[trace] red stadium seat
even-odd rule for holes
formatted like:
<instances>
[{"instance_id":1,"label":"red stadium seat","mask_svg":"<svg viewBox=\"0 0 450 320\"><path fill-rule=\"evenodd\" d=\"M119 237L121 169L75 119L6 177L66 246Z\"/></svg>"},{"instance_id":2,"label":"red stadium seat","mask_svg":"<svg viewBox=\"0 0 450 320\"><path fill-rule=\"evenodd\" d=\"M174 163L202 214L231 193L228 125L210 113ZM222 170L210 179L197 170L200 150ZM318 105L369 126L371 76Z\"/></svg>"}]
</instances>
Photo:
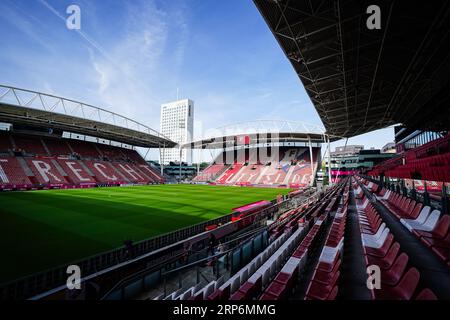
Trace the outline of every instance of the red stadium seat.
<instances>
[{"instance_id":1,"label":"red stadium seat","mask_svg":"<svg viewBox=\"0 0 450 320\"><path fill-rule=\"evenodd\" d=\"M367 257L369 265L377 265L382 269L390 269L395 260L400 250L400 246L396 241L390 248L387 253L384 257L376 257L371 255L367 255Z\"/></svg>"},{"instance_id":2,"label":"red stadium seat","mask_svg":"<svg viewBox=\"0 0 450 320\"><path fill-rule=\"evenodd\" d=\"M413 233L418 237L424 237L436 239L443 239L448 234L450 226L450 215L445 215L440 218L440 219L433 230L429 231L415 230L413 230Z\"/></svg>"},{"instance_id":3,"label":"red stadium seat","mask_svg":"<svg viewBox=\"0 0 450 320\"><path fill-rule=\"evenodd\" d=\"M436 296L430 289L426 288L419 293L415 299L416 300L437 300L437 298Z\"/></svg>"},{"instance_id":4,"label":"red stadium seat","mask_svg":"<svg viewBox=\"0 0 450 320\"><path fill-rule=\"evenodd\" d=\"M410 268L404 275L396 286L391 287L389 286L382 286L381 290L376 290L376 297L381 299L390 300L410 300L412 297L417 287L420 277L418 270L414 268Z\"/></svg>"},{"instance_id":5,"label":"red stadium seat","mask_svg":"<svg viewBox=\"0 0 450 320\"><path fill-rule=\"evenodd\" d=\"M390 268L386 270L383 270L381 277L381 281L383 284L393 286L397 284L404 272L408 263L409 258L408 257L405 253L401 253L397 258Z\"/></svg>"}]
</instances>

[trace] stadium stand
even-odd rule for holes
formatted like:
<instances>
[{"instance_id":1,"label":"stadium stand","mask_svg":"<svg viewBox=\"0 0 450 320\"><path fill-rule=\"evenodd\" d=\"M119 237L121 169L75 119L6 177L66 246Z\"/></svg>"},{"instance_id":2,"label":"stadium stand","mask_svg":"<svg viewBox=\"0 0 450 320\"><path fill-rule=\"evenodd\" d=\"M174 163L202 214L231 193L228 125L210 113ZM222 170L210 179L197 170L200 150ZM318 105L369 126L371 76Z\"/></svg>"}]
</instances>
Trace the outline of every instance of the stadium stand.
<instances>
[{"instance_id":1,"label":"stadium stand","mask_svg":"<svg viewBox=\"0 0 450 320\"><path fill-rule=\"evenodd\" d=\"M397 157L384 162L373 168L373 170L368 172L368 176L378 176L383 175L388 177L414 179L418 179L430 181L437 181L450 182L450 134L438 139L434 140L419 147L405 152Z\"/></svg>"},{"instance_id":2,"label":"stadium stand","mask_svg":"<svg viewBox=\"0 0 450 320\"><path fill-rule=\"evenodd\" d=\"M121 152L124 155L126 160L135 162L139 164L147 165L147 164L144 159L140 156L136 150L128 149L122 149Z\"/></svg>"},{"instance_id":3,"label":"stadium stand","mask_svg":"<svg viewBox=\"0 0 450 320\"><path fill-rule=\"evenodd\" d=\"M95 177L98 182L107 184L110 183L115 184L128 183L127 179L116 171L114 169L109 162L101 161L91 161L87 160L83 162L87 165L87 166L94 174Z\"/></svg>"},{"instance_id":4,"label":"stadium stand","mask_svg":"<svg viewBox=\"0 0 450 320\"><path fill-rule=\"evenodd\" d=\"M152 179L154 181L160 183L164 183L165 179L161 176L159 171L151 166L147 164L138 164L138 166L142 172Z\"/></svg>"},{"instance_id":5,"label":"stadium stand","mask_svg":"<svg viewBox=\"0 0 450 320\"><path fill-rule=\"evenodd\" d=\"M96 147L94 143L81 141L72 140L69 143L71 147L75 154L79 155L80 157L87 158L100 159L101 157L99 151Z\"/></svg>"},{"instance_id":6,"label":"stadium stand","mask_svg":"<svg viewBox=\"0 0 450 320\"><path fill-rule=\"evenodd\" d=\"M122 148L107 145L99 144L97 146L98 151L102 154L103 157L105 157L109 160L114 161L125 161L126 157L121 150Z\"/></svg>"},{"instance_id":7,"label":"stadium stand","mask_svg":"<svg viewBox=\"0 0 450 320\"><path fill-rule=\"evenodd\" d=\"M194 177L193 181L200 182L205 182L212 181L225 171L224 170L228 167L228 166L224 164L217 164L213 163L206 168L199 174L195 177Z\"/></svg>"},{"instance_id":8,"label":"stadium stand","mask_svg":"<svg viewBox=\"0 0 450 320\"><path fill-rule=\"evenodd\" d=\"M0 136L0 190L21 190L41 188L54 188L105 185L163 183L164 179L159 172L146 163L144 159L134 150L76 140L61 139L49 137L41 138L31 135L2 134Z\"/></svg>"},{"instance_id":9,"label":"stadium stand","mask_svg":"<svg viewBox=\"0 0 450 320\"><path fill-rule=\"evenodd\" d=\"M233 163L235 164L231 164L229 168L220 176L219 177L215 182L221 184L232 184L235 179L237 174L241 169L243 166L243 164Z\"/></svg>"},{"instance_id":10,"label":"stadium stand","mask_svg":"<svg viewBox=\"0 0 450 320\"><path fill-rule=\"evenodd\" d=\"M337 185L326 191L322 198L310 204L291 209L279 217L268 227L269 237L268 245L229 274L228 278L224 275L208 283L187 288L180 288L166 296L159 296L154 299L177 300L274 300L295 299L318 300L352 299L387 300L428 300L445 299L450 296L448 264L449 231L450 219L437 213L423 205L399 197L371 182L356 176L350 179L345 178ZM366 282L374 266L378 266L381 273L379 286L374 282L372 288L366 286ZM415 224L410 230L402 225L402 219L409 217L420 217L424 211L429 217L421 219L423 223ZM396 227L384 214L379 205L385 205L392 209L387 210L396 220ZM402 234L396 228L402 228L418 241L414 244ZM244 243L239 255L250 256L245 251L247 247ZM423 252L416 249L417 243L423 243ZM354 255L357 246L361 248L361 255ZM347 281L350 276L353 281Z\"/></svg>"},{"instance_id":11,"label":"stadium stand","mask_svg":"<svg viewBox=\"0 0 450 320\"><path fill-rule=\"evenodd\" d=\"M150 178L149 178L140 171L137 167L132 164L126 163L116 163L115 168L121 172L129 181L137 183L146 183L150 182Z\"/></svg>"},{"instance_id":12,"label":"stadium stand","mask_svg":"<svg viewBox=\"0 0 450 320\"><path fill-rule=\"evenodd\" d=\"M2 189L9 185L17 185L21 188L25 187L31 183L27 175L23 171L21 166L17 158L13 157L8 157L4 158L0 158L0 176L1 180L0 187Z\"/></svg>"},{"instance_id":13,"label":"stadium stand","mask_svg":"<svg viewBox=\"0 0 450 320\"><path fill-rule=\"evenodd\" d=\"M244 157L240 157L232 152L225 152L216 157L213 163L204 170L193 179L194 182L213 182L217 184L236 185L250 186L250 185L273 186L279 186L302 187L310 185L313 178L312 173L308 148L297 148L281 147L279 153L268 157L262 162L257 154L259 153L268 154L267 150L262 151L255 149L249 154L246 153ZM320 149L313 147L313 171L316 172L317 168ZM219 158L228 162L228 164L217 164Z\"/></svg>"},{"instance_id":14,"label":"stadium stand","mask_svg":"<svg viewBox=\"0 0 450 320\"><path fill-rule=\"evenodd\" d=\"M12 136L15 146L15 150L17 151L21 151L27 154L38 155L43 155L48 156L48 154L44 147L40 138L32 136L19 135L15 135L13 136Z\"/></svg>"},{"instance_id":15,"label":"stadium stand","mask_svg":"<svg viewBox=\"0 0 450 320\"><path fill-rule=\"evenodd\" d=\"M67 141L62 141L58 139L54 139L44 138L43 141L47 148L49 152L52 156L66 156L72 154L72 151L71 151Z\"/></svg>"},{"instance_id":16,"label":"stadium stand","mask_svg":"<svg viewBox=\"0 0 450 320\"><path fill-rule=\"evenodd\" d=\"M104 281L119 284L113 293L122 299L126 293L130 299L150 283L153 290L157 281L165 283L155 291L154 300L284 300L288 299L323 300L365 299L410 300L450 299L450 224L447 187L450 180L449 98L448 43L449 4L442 0L433 5L428 2L412 6L407 2L389 3L388 32L373 32L368 38L362 17L365 8L355 1L342 2L280 1L253 0L302 82L324 125L327 141L348 138L399 123L406 129L416 131L427 130L445 136L403 153L375 167L365 176L352 172L337 183L315 191L307 201L291 201L282 211L278 199L272 202L274 211L255 213L255 219L242 230L239 221L210 221L139 243L135 248L140 256L124 262L117 250L83 261L97 274L99 265L108 266ZM95 185L164 182L164 178L135 151L85 141L63 140L61 146L50 138L6 133L0 135L0 188L20 190L25 188L79 186L86 182ZM263 161L252 155L236 156L235 151L222 153L223 165L214 162L193 180L228 185L305 186L312 182L320 159L320 148L314 148L312 160L307 148L287 148ZM34 278L27 283L20 281L0 291L0 296L29 294L28 290L54 289L52 279L62 278L60 296L68 296L64 273L60 269ZM140 140L143 133L90 121L79 128L81 134L100 133L102 138L121 137L129 144ZM219 251L221 245L207 249L206 257L197 261L188 260L203 253L210 234L215 234L230 247ZM174 269L181 277L187 273L196 274L196 284L165 280ZM49 120L31 109L24 120L47 126ZM144 146L157 148L168 143L157 135ZM165 262L154 268L144 256L152 254ZM423 194L417 195L413 181L425 181ZM427 182L437 183L439 193L427 193ZM191 248L190 237L196 238L203 248ZM406 191L405 180L413 180L412 192ZM199 274L199 268L209 268L208 278ZM252 139L246 137L240 146L248 145ZM167 283L178 288L166 292ZM111 260L121 264L115 271ZM12 112L9 119L15 120L20 118ZM219 276L220 262L226 267ZM177 254L183 255L181 268ZM311 135L303 138L311 144ZM66 121L67 128L75 122Z\"/></svg>"}]
</instances>

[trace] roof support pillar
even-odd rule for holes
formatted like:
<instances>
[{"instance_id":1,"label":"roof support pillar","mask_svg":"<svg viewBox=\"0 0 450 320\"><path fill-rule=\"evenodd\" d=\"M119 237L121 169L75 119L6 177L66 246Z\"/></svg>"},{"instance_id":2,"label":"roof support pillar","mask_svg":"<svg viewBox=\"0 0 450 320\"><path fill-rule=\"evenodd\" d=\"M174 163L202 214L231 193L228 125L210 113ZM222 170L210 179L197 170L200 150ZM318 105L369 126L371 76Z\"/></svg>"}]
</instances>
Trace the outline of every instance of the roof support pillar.
<instances>
[{"instance_id":1,"label":"roof support pillar","mask_svg":"<svg viewBox=\"0 0 450 320\"><path fill-rule=\"evenodd\" d=\"M199 175L200 171L200 159L201 149L197 149L197 175Z\"/></svg>"},{"instance_id":2,"label":"roof support pillar","mask_svg":"<svg viewBox=\"0 0 450 320\"><path fill-rule=\"evenodd\" d=\"M310 157L311 173L310 186L313 186L314 181L315 177L314 176L314 167L312 145L310 136L308 134L308 141Z\"/></svg>"},{"instance_id":3,"label":"roof support pillar","mask_svg":"<svg viewBox=\"0 0 450 320\"><path fill-rule=\"evenodd\" d=\"M179 153L179 181L181 184L182 177L181 179L182 167L182 148L180 144Z\"/></svg>"},{"instance_id":4,"label":"roof support pillar","mask_svg":"<svg viewBox=\"0 0 450 320\"><path fill-rule=\"evenodd\" d=\"M163 173L164 169L164 158L165 146L165 142L163 145L163 149L161 153L161 148L159 144L160 160L160 164L161 176L163 176L164 172Z\"/></svg>"},{"instance_id":5,"label":"roof support pillar","mask_svg":"<svg viewBox=\"0 0 450 320\"><path fill-rule=\"evenodd\" d=\"M328 135L326 135L328 152L328 169L329 185L331 186L333 185L331 177L331 154L330 139Z\"/></svg>"}]
</instances>

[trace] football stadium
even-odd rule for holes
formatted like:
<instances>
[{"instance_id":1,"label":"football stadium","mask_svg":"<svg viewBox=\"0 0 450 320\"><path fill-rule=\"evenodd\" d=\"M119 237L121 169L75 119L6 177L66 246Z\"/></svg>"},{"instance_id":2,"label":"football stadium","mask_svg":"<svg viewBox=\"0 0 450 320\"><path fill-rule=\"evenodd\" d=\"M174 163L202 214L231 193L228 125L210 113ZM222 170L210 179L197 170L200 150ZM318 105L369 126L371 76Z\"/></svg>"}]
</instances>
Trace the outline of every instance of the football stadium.
<instances>
[{"instance_id":1,"label":"football stadium","mask_svg":"<svg viewBox=\"0 0 450 320\"><path fill-rule=\"evenodd\" d=\"M187 99L161 106L161 130L156 130L141 121L79 99L5 84L0 85L0 247L3 256L0 277L0 300L153 300L263 301L298 300L450 300L450 98L450 61L449 57L450 3L442 0L412 5L403 1L324 1L253 0L253 7L299 80L297 90L303 87L322 124L314 125L290 119L289 114L304 112L287 105L281 113L286 119L257 120L265 115L246 114L246 122L230 121L201 136L179 138L192 127L192 101ZM370 149L348 148L347 139L389 127L395 139L389 154ZM369 28L370 6L382 11L379 27ZM332 152L331 144L345 145L339 152ZM158 161L149 161L148 152L158 154ZM199 153L211 155L202 166Z\"/></svg>"}]
</instances>

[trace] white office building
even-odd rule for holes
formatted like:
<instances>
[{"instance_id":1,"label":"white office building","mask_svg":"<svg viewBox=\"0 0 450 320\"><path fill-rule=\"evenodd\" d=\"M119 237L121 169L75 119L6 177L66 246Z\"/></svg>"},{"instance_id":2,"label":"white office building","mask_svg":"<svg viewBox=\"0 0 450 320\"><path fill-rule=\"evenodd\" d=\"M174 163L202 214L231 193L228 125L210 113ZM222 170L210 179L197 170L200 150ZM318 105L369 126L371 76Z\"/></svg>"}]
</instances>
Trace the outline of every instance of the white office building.
<instances>
[{"instance_id":1,"label":"white office building","mask_svg":"<svg viewBox=\"0 0 450 320\"><path fill-rule=\"evenodd\" d=\"M160 132L171 140L180 144L188 142L192 140L193 136L194 108L194 102L188 98L167 103L161 105L161 109ZM164 163L166 165L170 162L178 162L180 159L180 155L179 148L161 149L160 159L160 163ZM192 165L192 150L187 150L183 149L181 156L181 161Z\"/></svg>"}]
</instances>

